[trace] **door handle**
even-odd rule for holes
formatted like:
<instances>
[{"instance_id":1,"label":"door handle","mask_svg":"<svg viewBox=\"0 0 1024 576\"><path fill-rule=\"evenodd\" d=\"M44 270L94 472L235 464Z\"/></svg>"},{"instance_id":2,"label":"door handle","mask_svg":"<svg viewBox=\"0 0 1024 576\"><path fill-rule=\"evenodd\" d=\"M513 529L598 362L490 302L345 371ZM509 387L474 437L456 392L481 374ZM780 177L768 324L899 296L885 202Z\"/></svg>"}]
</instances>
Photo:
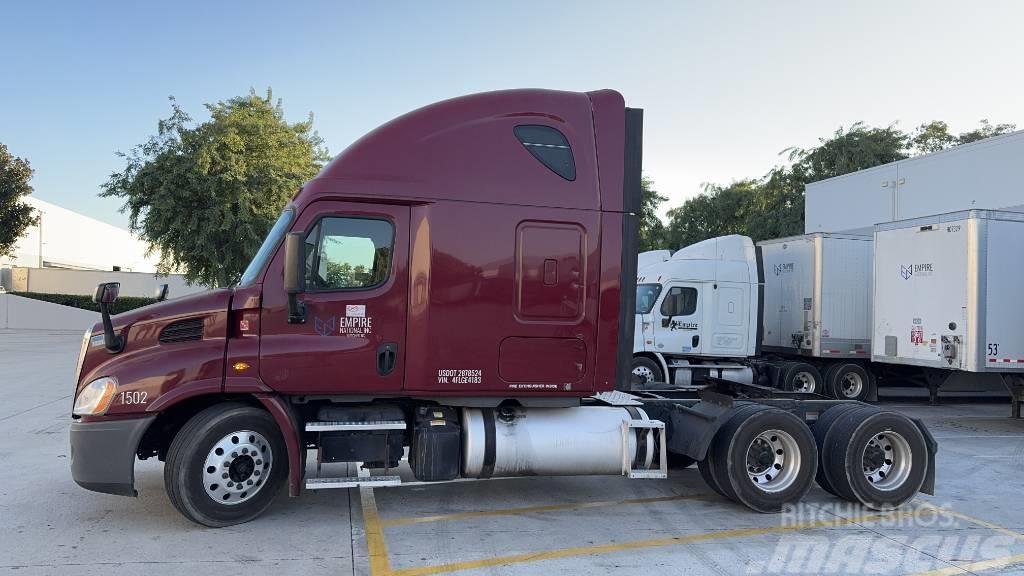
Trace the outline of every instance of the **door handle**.
<instances>
[{"instance_id":1,"label":"door handle","mask_svg":"<svg viewBox=\"0 0 1024 576\"><path fill-rule=\"evenodd\" d=\"M398 348L398 343L386 343L379 346L377 352L377 371L380 376L385 376L391 373L396 365Z\"/></svg>"},{"instance_id":2,"label":"door handle","mask_svg":"<svg viewBox=\"0 0 1024 576\"><path fill-rule=\"evenodd\" d=\"M694 335L691 340L692 344L692 348L697 348L699 345L700 339L699 335Z\"/></svg>"}]
</instances>

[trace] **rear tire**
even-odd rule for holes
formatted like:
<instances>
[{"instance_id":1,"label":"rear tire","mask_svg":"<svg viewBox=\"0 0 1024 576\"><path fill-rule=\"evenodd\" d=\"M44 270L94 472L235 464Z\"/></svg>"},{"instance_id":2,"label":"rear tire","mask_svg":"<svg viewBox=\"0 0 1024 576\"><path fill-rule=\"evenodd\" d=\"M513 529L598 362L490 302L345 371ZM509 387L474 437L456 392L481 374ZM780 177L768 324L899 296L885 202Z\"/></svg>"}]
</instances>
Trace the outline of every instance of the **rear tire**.
<instances>
[{"instance_id":1,"label":"rear tire","mask_svg":"<svg viewBox=\"0 0 1024 576\"><path fill-rule=\"evenodd\" d=\"M854 363L834 364L828 372L829 376L827 380L828 386L828 394L836 399L847 400L863 401L870 397L874 383L866 369L861 365Z\"/></svg>"},{"instance_id":2,"label":"rear tire","mask_svg":"<svg viewBox=\"0 0 1024 576\"><path fill-rule=\"evenodd\" d=\"M824 381L820 372L812 365L802 362L790 362L785 365L783 369L782 384L783 391L819 394L823 393L824 387Z\"/></svg>"},{"instance_id":3,"label":"rear tire","mask_svg":"<svg viewBox=\"0 0 1024 576\"><path fill-rule=\"evenodd\" d=\"M633 358L631 371L634 382L642 384L646 384L658 382L665 382L664 376L660 367L657 362L650 358L642 356L637 356Z\"/></svg>"},{"instance_id":4,"label":"rear tire","mask_svg":"<svg viewBox=\"0 0 1024 576\"><path fill-rule=\"evenodd\" d=\"M718 494L728 499L732 499L723 489L715 472L714 464L715 458L714 447L715 443L713 438L704 459L698 462L698 468L704 482ZM734 407L732 414L726 422L719 428L719 432L729 424L733 419L742 417L752 411L756 411L767 408L762 405L748 403Z\"/></svg>"},{"instance_id":5,"label":"rear tire","mask_svg":"<svg viewBox=\"0 0 1024 576\"><path fill-rule=\"evenodd\" d=\"M785 505L797 502L806 494L814 480L818 455L813 436L805 423L793 414L776 408L762 407L763 409L736 415L717 433L712 445L713 457L712 461L713 471L721 489L734 501L762 513L780 512Z\"/></svg>"},{"instance_id":6,"label":"rear tire","mask_svg":"<svg viewBox=\"0 0 1024 576\"><path fill-rule=\"evenodd\" d=\"M853 410L864 407L862 405L853 403L835 405L824 411L814 423L811 428L819 454L819 463L816 474L816 480L819 486L828 492L836 496L840 496L829 479L825 464L827 460L825 444L828 433L840 417Z\"/></svg>"},{"instance_id":7,"label":"rear tire","mask_svg":"<svg viewBox=\"0 0 1024 576\"><path fill-rule=\"evenodd\" d=\"M914 422L900 414L867 407L865 409L850 411L837 420L828 434L826 442L825 464L830 481L841 496L875 510L890 510L901 506L912 499L923 485L929 466L927 445L923 435Z\"/></svg>"},{"instance_id":8,"label":"rear tire","mask_svg":"<svg viewBox=\"0 0 1024 576\"><path fill-rule=\"evenodd\" d=\"M288 471L286 448L278 426L272 416L264 410L237 403L228 403L210 407L191 418L174 438L167 455L164 471L165 488L174 507L191 521L210 527L222 527L246 522L260 515L271 503L285 481Z\"/></svg>"}]
</instances>

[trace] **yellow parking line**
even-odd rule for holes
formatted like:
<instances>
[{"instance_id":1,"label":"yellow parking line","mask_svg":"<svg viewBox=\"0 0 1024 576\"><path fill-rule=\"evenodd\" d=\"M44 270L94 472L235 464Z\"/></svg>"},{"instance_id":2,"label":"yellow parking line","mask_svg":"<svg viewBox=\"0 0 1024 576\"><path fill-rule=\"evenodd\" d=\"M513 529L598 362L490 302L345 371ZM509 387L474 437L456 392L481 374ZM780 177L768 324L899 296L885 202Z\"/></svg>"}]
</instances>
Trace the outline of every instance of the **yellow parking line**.
<instances>
[{"instance_id":1,"label":"yellow parking line","mask_svg":"<svg viewBox=\"0 0 1024 576\"><path fill-rule=\"evenodd\" d=\"M438 565L407 568L391 571L390 576L418 576L497 566L607 553L629 550L695 543L716 540L820 528L837 527L851 524L903 518L938 513L932 509L920 510L882 514L872 514L851 518L841 518L784 526L726 530L682 536L600 545L577 547L513 555Z\"/></svg>"},{"instance_id":2,"label":"yellow parking line","mask_svg":"<svg viewBox=\"0 0 1024 576\"><path fill-rule=\"evenodd\" d=\"M1024 563L1024 554L1008 556L993 559L974 562L937 570L917 573L910 576L955 576L1009 566L1015 564Z\"/></svg>"},{"instance_id":3,"label":"yellow parking line","mask_svg":"<svg viewBox=\"0 0 1024 576\"><path fill-rule=\"evenodd\" d=\"M370 571L372 576L387 576L392 574L387 548L372 488L368 487L360 487L360 498L363 516L363 520L366 537Z\"/></svg>"},{"instance_id":4,"label":"yellow parking line","mask_svg":"<svg viewBox=\"0 0 1024 576\"><path fill-rule=\"evenodd\" d=\"M644 504L707 498L706 494L697 494L695 495L680 495L611 501L599 501L582 503L550 505L457 513L417 517L412 517L381 520L381 526L389 527L443 521L493 516L502 516L572 510L577 510L615 506Z\"/></svg>"}]
</instances>

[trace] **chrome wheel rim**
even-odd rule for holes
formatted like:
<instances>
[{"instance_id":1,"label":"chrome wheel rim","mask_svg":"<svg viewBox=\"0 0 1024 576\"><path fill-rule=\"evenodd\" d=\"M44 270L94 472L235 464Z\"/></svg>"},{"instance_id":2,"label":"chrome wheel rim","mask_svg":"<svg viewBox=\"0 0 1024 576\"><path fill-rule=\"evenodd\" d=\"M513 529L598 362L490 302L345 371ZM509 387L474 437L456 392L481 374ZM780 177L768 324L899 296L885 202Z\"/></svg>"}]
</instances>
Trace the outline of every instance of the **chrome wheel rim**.
<instances>
[{"instance_id":1,"label":"chrome wheel rim","mask_svg":"<svg viewBox=\"0 0 1024 576\"><path fill-rule=\"evenodd\" d=\"M204 463L202 474L204 490L210 498L222 505L236 505L252 499L262 488L272 469L273 456L270 444L264 436L257 432L249 430L242 430L226 435L212 446Z\"/></svg>"},{"instance_id":2,"label":"chrome wheel rim","mask_svg":"<svg viewBox=\"0 0 1024 576\"><path fill-rule=\"evenodd\" d=\"M853 372L848 372L843 375L840 381L840 389L844 397L849 398L855 398L861 394L864 386L862 377L858 374Z\"/></svg>"},{"instance_id":3,"label":"chrome wheel rim","mask_svg":"<svg viewBox=\"0 0 1024 576\"><path fill-rule=\"evenodd\" d=\"M655 380L654 376L654 372L649 368L645 366L635 366L632 371L633 376L637 377L641 383L651 383Z\"/></svg>"},{"instance_id":4,"label":"chrome wheel rim","mask_svg":"<svg viewBox=\"0 0 1024 576\"><path fill-rule=\"evenodd\" d=\"M862 457L864 476L875 488L884 491L888 491L896 489L903 485L909 477L912 465L911 450L909 444L903 436L893 431L886 431L874 435L865 446Z\"/></svg>"},{"instance_id":5,"label":"chrome wheel rim","mask_svg":"<svg viewBox=\"0 0 1024 576\"><path fill-rule=\"evenodd\" d=\"M810 372L802 371L796 374L794 378L794 392L811 393L815 391L815 386L816 382L814 377Z\"/></svg>"},{"instance_id":6,"label":"chrome wheel rim","mask_svg":"<svg viewBox=\"0 0 1024 576\"><path fill-rule=\"evenodd\" d=\"M746 457L747 474L753 484L762 491L772 493L783 491L791 487L797 480L802 459L799 447L794 437L787 432L779 430L769 430L758 435L748 446Z\"/></svg>"}]
</instances>

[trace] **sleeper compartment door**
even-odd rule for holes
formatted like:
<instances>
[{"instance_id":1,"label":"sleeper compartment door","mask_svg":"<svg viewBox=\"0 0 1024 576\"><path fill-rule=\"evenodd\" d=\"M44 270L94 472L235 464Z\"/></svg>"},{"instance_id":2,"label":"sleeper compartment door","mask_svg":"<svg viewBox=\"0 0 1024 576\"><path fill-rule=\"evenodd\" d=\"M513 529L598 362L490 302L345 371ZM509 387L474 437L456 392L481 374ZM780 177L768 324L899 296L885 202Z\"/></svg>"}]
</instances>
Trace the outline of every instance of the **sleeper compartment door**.
<instances>
[{"instance_id":1,"label":"sleeper compartment door","mask_svg":"<svg viewBox=\"0 0 1024 576\"><path fill-rule=\"evenodd\" d=\"M287 297L283 288L283 247L278 249L264 280L261 323L260 374L265 383L279 391L294 394L366 392L398 392L403 386L408 278L408 235L409 207L319 200L306 207L297 219L292 231L303 231L305 239L306 291L297 297L305 307L305 324L288 324Z\"/></svg>"},{"instance_id":2,"label":"sleeper compartment door","mask_svg":"<svg viewBox=\"0 0 1024 576\"><path fill-rule=\"evenodd\" d=\"M502 340L499 347L499 377L513 389L578 391L592 389L593 374L588 373L588 336L577 328L585 319L585 267L586 233L580 224L558 222L526 221L519 224L516 231L515 290L515 320L524 327L520 335L511 335Z\"/></svg>"}]
</instances>

